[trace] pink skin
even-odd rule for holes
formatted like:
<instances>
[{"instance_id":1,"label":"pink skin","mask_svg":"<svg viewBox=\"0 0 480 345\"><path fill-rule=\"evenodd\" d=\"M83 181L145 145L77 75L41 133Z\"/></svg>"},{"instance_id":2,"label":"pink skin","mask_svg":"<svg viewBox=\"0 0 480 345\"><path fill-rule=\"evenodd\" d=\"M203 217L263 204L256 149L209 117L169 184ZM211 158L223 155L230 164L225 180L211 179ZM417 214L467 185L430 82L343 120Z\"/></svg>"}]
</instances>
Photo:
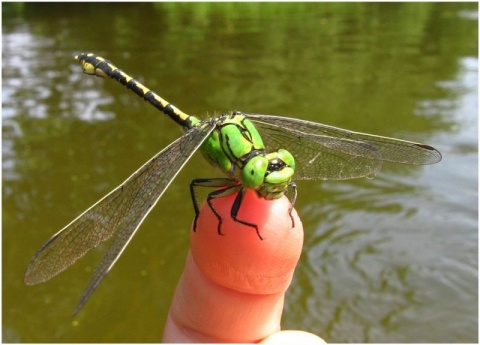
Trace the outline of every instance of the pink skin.
<instances>
[{"instance_id":1,"label":"pink skin","mask_svg":"<svg viewBox=\"0 0 480 345\"><path fill-rule=\"evenodd\" d=\"M276 343L298 341L304 344L319 344L324 342L313 334L299 331L280 331L280 322L284 301L284 295L290 283L301 253L303 241L303 227L296 211L292 211L295 225L292 229L292 221L288 212L291 202L285 197L274 200L266 200L257 196L255 192L247 191L237 218L256 224L263 239L259 238L254 228L235 222L229 215L236 193L213 201L216 209L223 219L221 230L223 235L217 233L218 220L206 203L202 205L196 231L191 233L191 248L187 258L185 269L181 277L174 296L165 328L163 342L239 342L254 343L271 341Z\"/></svg>"}]
</instances>

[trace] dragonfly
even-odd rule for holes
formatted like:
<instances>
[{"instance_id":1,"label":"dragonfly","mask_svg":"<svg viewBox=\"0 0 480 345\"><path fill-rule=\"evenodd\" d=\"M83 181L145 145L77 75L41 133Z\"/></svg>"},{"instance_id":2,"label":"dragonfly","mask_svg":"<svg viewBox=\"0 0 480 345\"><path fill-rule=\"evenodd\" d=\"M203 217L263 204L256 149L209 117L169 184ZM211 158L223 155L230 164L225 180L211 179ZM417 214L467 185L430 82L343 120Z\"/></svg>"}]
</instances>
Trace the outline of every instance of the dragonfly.
<instances>
[{"instance_id":1,"label":"dragonfly","mask_svg":"<svg viewBox=\"0 0 480 345\"><path fill-rule=\"evenodd\" d=\"M83 53L74 57L86 74L115 80L144 99L182 127L183 135L154 156L117 187L77 217L43 244L32 257L25 272L24 281L28 286L42 283L61 273L92 249L107 240L113 240L87 285L73 313L78 312L114 265L148 214L179 172L198 149L207 161L225 174L225 178L202 178L191 180L190 189L195 214L193 231L200 213L194 190L198 187L211 187L215 190L207 195L206 201L218 219L218 234L223 235L221 230L222 218L215 209L212 201L237 192L230 214L233 220L255 230L259 240L264 240L256 224L239 218L238 213L246 190L254 190L264 199L277 199L288 194L292 205L289 210L292 221L291 213L297 197L297 187L293 180L340 180L374 176L385 161L416 165L434 164L440 161L442 157L439 151L429 145L397 139L351 131L309 121L272 115L254 114L232 111L219 116L202 120L183 112L115 66L110 61L91 53Z\"/></svg>"}]
</instances>

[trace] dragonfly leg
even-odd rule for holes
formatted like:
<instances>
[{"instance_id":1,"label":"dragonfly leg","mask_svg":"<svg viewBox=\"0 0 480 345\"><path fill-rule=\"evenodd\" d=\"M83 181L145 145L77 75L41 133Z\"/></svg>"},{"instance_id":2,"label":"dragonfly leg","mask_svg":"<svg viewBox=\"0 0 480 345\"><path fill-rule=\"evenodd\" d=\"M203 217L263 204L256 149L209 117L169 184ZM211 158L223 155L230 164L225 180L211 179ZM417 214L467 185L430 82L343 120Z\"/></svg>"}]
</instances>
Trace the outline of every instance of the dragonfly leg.
<instances>
[{"instance_id":1,"label":"dragonfly leg","mask_svg":"<svg viewBox=\"0 0 480 345\"><path fill-rule=\"evenodd\" d=\"M231 216L234 221L245 225L255 229L258 237L263 241L263 237L261 236L257 225L238 218L238 214L240 209L243 198L247 189L242 187L236 179L220 178L212 178L208 179L195 179L190 182L190 192L195 212L195 215L193 231L196 231L197 223L200 213L195 191L196 187L207 187L211 188L226 187L209 193L206 200L210 208L219 221L217 231L219 235L223 235L221 228L223 220L213 204L212 200L226 196L238 191L239 192L235 199L231 209ZM288 210L292 223L292 229L294 226L294 219L292 215L292 211L296 201L297 195L297 187L295 183L292 182L287 185L292 190L292 194L289 198L291 205Z\"/></svg>"},{"instance_id":2,"label":"dragonfly leg","mask_svg":"<svg viewBox=\"0 0 480 345\"><path fill-rule=\"evenodd\" d=\"M292 211L296 202L297 196L297 186L294 182L290 182L288 185L288 186L292 191L292 196L290 197L289 198L291 204L288 211L291 219L292 221L292 228L295 226L294 219L292 215Z\"/></svg>"},{"instance_id":3,"label":"dragonfly leg","mask_svg":"<svg viewBox=\"0 0 480 345\"><path fill-rule=\"evenodd\" d=\"M259 240L263 240L263 238L260 234L257 225L237 218L238 213L244 196L247 189L246 188L242 188L235 199L235 200L232 206L231 213L231 217L237 222L243 224L247 226L252 227L256 230L257 236L261 239Z\"/></svg>"},{"instance_id":4,"label":"dragonfly leg","mask_svg":"<svg viewBox=\"0 0 480 345\"><path fill-rule=\"evenodd\" d=\"M212 200L221 197L229 195L242 188L235 179L223 178L211 178L207 179L195 179L191 181L190 186L190 192L195 212L194 226L192 230L196 231L197 223L200 213L198 203L195 192L195 187L210 187L208 188L226 187L212 192L207 195L207 202L210 208L217 218L218 218L219 222L217 231L219 235L223 235L221 231L222 217L219 215L212 202Z\"/></svg>"}]
</instances>

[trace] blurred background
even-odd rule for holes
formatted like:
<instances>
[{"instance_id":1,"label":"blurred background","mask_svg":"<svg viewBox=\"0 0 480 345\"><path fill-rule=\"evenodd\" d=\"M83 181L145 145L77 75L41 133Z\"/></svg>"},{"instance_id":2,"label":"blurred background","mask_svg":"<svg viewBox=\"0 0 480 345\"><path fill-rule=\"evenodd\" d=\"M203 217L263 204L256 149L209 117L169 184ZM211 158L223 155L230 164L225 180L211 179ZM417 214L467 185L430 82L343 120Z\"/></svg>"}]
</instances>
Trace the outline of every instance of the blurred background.
<instances>
[{"instance_id":1,"label":"blurred background","mask_svg":"<svg viewBox=\"0 0 480 345\"><path fill-rule=\"evenodd\" d=\"M2 173L3 342L160 342L171 298L185 262L193 214L188 188L192 178L220 176L198 154L186 165L142 226L118 262L82 310L73 318L71 314L106 246L99 247L61 275L44 284L26 287L22 277L30 258L43 242L126 178L152 156L181 135L181 130L161 113L117 83L83 75L73 56L86 50L105 57L187 113L207 117L231 110L279 115L314 121L357 131L427 143L442 151L443 159L438 165L420 167L385 164L375 178L348 181L300 182L297 209L304 223L305 239L303 254L287 296L282 328L311 331L330 342L477 342L478 328L478 155L478 5L474 3L408 3L2 3Z\"/></svg>"}]
</instances>

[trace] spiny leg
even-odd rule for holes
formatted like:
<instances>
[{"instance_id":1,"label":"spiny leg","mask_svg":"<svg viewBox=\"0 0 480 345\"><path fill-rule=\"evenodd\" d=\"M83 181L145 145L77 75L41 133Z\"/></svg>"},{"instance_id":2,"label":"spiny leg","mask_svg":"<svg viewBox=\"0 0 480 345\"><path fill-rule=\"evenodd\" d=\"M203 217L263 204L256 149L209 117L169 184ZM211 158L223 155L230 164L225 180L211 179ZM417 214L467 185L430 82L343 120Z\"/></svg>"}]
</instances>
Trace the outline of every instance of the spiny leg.
<instances>
[{"instance_id":1,"label":"spiny leg","mask_svg":"<svg viewBox=\"0 0 480 345\"><path fill-rule=\"evenodd\" d=\"M259 240L263 240L263 238L260 234L257 225L237 218L238 213L246 191L246 188L242 188L239 193L238 193L232 206L231 213L231 217L237 222L243 224L247 226L252 227L256 230L257 236L261 239Z\"/></svg>"},{"instance_id":2,"label":"spiny leg","mask_svg":"<svg viewBox=\"0 0 480 345\"><path fill-rule=\"evenodd\" d=\"M190 186L190 192L195 212L194 226L192 230L196 231L197 223L200 213L199 209L198 202L195 195L195 188L200 187L207 187L211 188L226 187L212 192L207 195L207 202L210 208L215 215L219 221L218 227L217 231L219 235L223 235L221 232L222 217L219 214L212 203L212 199L213 199L229 195L242 188L240 186L237 180L228 178L211 178L207 179L195 179L191 181Z\"/></svg>"},{"instance_id":3,"label":"spiny leg","mask_svg":"<svg viewBox=\"0 0 480 345\"><path fill-rule=\"evenodd\" d=\"M246 191L247 189L241 186L237 180L228 178L210 178L208 179L195 179L190 182L190 192L195 212L194 226L192 230L196 231L197 223L200 213L197 199L195 193L195 188L200 187L207 187L212 188L225 187L225 188L214 191L208 194L206 200L208 205L219 221L217 231L219 235L224 235L221 231L221 227L223 220L211 200L227 196L239 190L231 209L231 216L233 220L237 222L255 229L258 237L263 241L263 237L261 236L257 225L238 218L238 214ZM288 210L288 212L292 221L292 229L295 225L292 213L297 197L297 188L296 183L292 182L287 185L292 190L292 194L289 198L291 204Z\"/></svg>"},{"instance_id":4,"label":"spiny leg","mask_svg":"<svg viewBox=\"0 0 480 345\"><path fill-rule=\"evenodd\" d=\"M289 208L288 212L292 221L292 227L293 229L295 225L293 216L292 215L292 211L296 202L297 196L297 186L294 182L290 182L288 185L288 186L292 191L293 194L292 195L289 199L291 204Z\"/></svg>"},{"instance_id":5,"label":"spiny leg","mask_svg":"<svg viewBox=\"0 0 480 345\"><path fill-rule=\"evenodd\" d=\"M195 212L194 227L194 231L196 231L197 221L200 213L197 200L195 194L195 187L208 187L212 188L221 187L226 187L209 193L206 200L208 205L219 221L217 231L219 235L224 235L221 231L221 227L223 220L213 204L212 200L226 196L227 196L237 191L239 191L235 199L230 212L232 219L237 222L255 229L258 236L262 241L263 239L259 232L257 225L237 218L238 214L246 189L241 186L236 179L220 178L213 178L209 179L196 179L191 181L190 186L190 191ZM294 193L294 198L296 198L296 193Z\"/></svg>"}]
</instances>

